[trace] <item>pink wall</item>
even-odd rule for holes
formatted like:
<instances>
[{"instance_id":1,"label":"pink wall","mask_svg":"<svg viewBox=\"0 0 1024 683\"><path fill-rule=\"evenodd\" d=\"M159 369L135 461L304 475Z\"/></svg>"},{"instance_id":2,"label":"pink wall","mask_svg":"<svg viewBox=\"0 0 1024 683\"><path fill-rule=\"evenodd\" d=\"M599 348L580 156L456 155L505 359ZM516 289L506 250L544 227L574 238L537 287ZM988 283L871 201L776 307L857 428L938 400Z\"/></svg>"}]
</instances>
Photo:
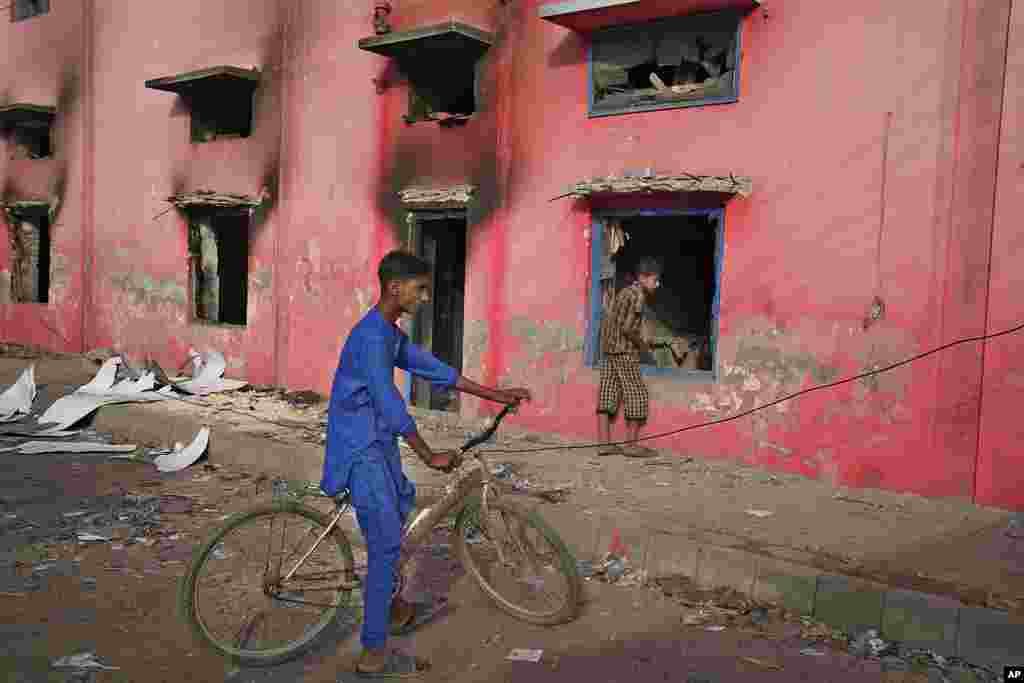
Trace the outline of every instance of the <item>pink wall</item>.
<instances>
[{"instance_id":1,"label":"pink wall","mask_svg":"<svg viewBox=\"0 0 1024 683\"><path fill-rule=\"evenodd\" d=\"M62 349L80 349L82 341L83 233L80 228L84 219L82 211L84 139L82 121L86 72L81 68L84 52L81 3L68 3L64 11L17 23L8 22L5 7L0 32L0 102L37 104L58 107L59 113L54 123L55 155L51 160L12 161L7 140L0 141L0 201L44 200L60 196L62 207L51 228L52 252L52 277L49 304L10 304L10 244L6 220L0 217L0 338Z\"/></svg>"},{"instance_id":2,"label":"pink wall","mask_svg":"<svg viewBox=\"0 0 1024 683\"><path fill-rule=\"evenodd\" d=\"M168 6L93 1L55 4L50 16L0 27L2 92L55 98L66 64L88 65L64 125L73 139L68 158L19 170L0 159L0 175L22 193L37 192L66 167L67 201L55 235L67 273L50 307L0 305L3 337L71 349L110 345L176 365L190 346L221 348L232 362L230 373L253 381L328 391L344 336L376 298L375 261L406 236L397 191L412 185L473 184L480 189L468 232L465 374L482 381L529 385L538 399L517 418L523 426L592 438L597 372L584 366L593 202L553 198L574 181L638 169L752 176L755 193L727 205L716 383L651 377L651 433L722 417L807 387L898 361L952 340L1008 327L1024 317L1015 307L1021 144L1010 122L1020 119L1023 15L1003 0L838 4L799 0L767 5L744 21L741 98L734 104L588 119L586 112L586 37L541 20L533 2L396 0L391 22L398 31L454 18L496 34L484 62L479 113L463 127L402 123L408 87L387 60L357 48L358 39L372 35L371 2L191 1ZM1012 410L1022 386L1012 366L1015 336L964 345L878 377L807 395L747 418L657 441L657 446L799 472L838 484L873 486L1024 508ZM177 190L211 189L257 194L266 185L276 201L252 233L248 324L244 329L201 325L190 320L184 221L163 200ZM196 146L189 143L188 117L171 94L144 89L144 80L219 64L262 67L253 137ZM865 330L862 323L876 295L886 302L886 317ZM95 258L94 277L81 279L82 265ZM648 206L650 201L625 198L618 206ZM470 401L464 413L492 410ZM65 330L59 342L46 325Z\"/></svg>"},{"instance_id":3,"label":"pink wall","mask_svg":"<svg viewBox=\"0 0 1024 683\"><path fill-rule=\"evenodd\" d=\"M1024 6L1018 2L1014 4L1007 58L1000 139L998 147L998 177L993 186L995 211L994 236L991 257L991 279L986 330L991 334L1014 327L1023 323L1020 293L1024 280L1019 258L1024 249L1024 232L1020 218L1024 210L1024 135L1019 124L1024 117ZM1024 477L1024 456L1020 447L1024 434L1024 423L1017 412L1024 394L1024 377L1019 360L1024 349L1024 339L1017 333L996 338L987 342L984 348L983 394L976 496L980 502L1009 508L1022 507L1021 481Z\"/></svg>"}]
</instances>

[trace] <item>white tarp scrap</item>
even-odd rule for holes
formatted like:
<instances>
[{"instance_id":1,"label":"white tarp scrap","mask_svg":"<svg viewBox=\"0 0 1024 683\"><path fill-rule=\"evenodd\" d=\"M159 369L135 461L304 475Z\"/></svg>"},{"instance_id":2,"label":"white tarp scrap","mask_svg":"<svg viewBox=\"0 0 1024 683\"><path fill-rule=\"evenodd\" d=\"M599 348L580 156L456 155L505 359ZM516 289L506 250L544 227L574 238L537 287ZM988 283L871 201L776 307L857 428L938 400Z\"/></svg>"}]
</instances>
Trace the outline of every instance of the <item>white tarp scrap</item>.
<instances>
[{"instance_id":1,"label":"white tarp scrap","mask_svg":"<svg viewBox=\"0 0 1024 683\"><path fill-rule=\"evenodd\" d=\"M36 388L33 364L23 371L16 382L0 395L0 422L9 422L22 419L22 416L29 414L33 403L36 397Z\"/></svg>"},{"instance_id":2,"label":"white tarp scrap","mask_svg":"<svg viewBox=\"0 0 1024 683\"><path fill-rule=\"evenodd\" d=\"M117 369L121 362L121 358L115 357L106 361L91 381L70 394L55 401L38 419L39 425L48 425L48 430L63 431L104 405L120 403L157 401L168 398L168 392L152 390L155 385L155 378L151 372L144 373L138 380L125 379L114 385Z\"/></svg>"},{"instance_id":3,"label":"white tarp scrap","mask_svg":"<svg viewBox=\"0 0 1024 683\"><path fill-rule=\"evenodd\" d=\"M193 364L193 379L180 381L176 377L174 381L176 387L188 393L201 396L223 391L236 390L248 384L244 381L222 378L227 366L226 358L219 352L214 350L208 351L203 357L190 348L189 354Z\"/></svg>"},{"instance_id":4,"label":"white tarp scrap","mask_svg":"<svg viewBox=\"0 0 1024 683\"><path fill-rule=\"evenodd\" d=\"M27 455L58 453L123 453L132 452L137 449L137 445L118 445L87 441L56 441L34 440L12 447L0 448L0 453L11 452Z\"/></svg>"},{"instance_id":5,"label":"white tarp scrap","mask_svg":"<svg viewBox=\"0 0 1024 683\"><path fill-rule=\"evenodd\" d=\"M209 442L210 432L209 428L203 427L193 441L186 447L182 448L180 444L175 444L175 448L169 453L157 457L153 462L160 472L170 472L179 471L192 465L201 457L206 450Z\"/></svg>"}]
</instances>

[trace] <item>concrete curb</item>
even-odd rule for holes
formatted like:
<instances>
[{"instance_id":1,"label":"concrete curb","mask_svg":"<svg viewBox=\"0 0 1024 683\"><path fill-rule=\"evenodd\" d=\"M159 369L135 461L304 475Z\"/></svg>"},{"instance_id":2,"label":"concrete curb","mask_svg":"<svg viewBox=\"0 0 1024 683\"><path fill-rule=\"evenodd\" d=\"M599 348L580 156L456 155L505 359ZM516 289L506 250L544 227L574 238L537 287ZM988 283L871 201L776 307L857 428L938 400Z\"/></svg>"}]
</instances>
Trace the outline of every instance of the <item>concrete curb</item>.
<instances>
[{"instance_id":1,"label":"concrete curb","mask_svg":"<svg viewBox=\"0 0 1024 683\"><path fill-rule=\"evenodd\" d=\"M585 513L569 504L541 505L539 513L558 530L577 558L599 558L617 532L634 568L643 569L649 579L683 575L704 588L728 587L758 599L782 605L840 629L877 628L884 638L995 668L1024 662L1024 620L1001 610L968 606L948 597L892 587L841 574L825 572L800 561L800 557L783 558L761 555L727 545L722 539L694 538L666 531L630 527L627 520ZM253 468L270 476L302 481L320 481L323 446L280 442L264 436L243 433L212 423L210 455L216 462ZM156 405L109 405L96 413L94 428L140 444L191 440L203 423L183 410L162 410L158 421L154 419ZM476 430L480 426L454 416L444 427L455 430Z\"/></svg>"}]
</instances>

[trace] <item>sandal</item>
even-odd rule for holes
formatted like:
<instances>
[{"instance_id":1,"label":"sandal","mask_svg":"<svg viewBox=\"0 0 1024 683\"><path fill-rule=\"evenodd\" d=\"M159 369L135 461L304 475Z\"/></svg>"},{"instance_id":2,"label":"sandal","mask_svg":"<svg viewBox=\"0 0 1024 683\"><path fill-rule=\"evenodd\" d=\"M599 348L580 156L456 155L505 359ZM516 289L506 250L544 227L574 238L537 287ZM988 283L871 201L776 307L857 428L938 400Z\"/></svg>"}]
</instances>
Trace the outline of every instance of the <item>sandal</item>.
<instances>
[{"instance_id":1,"label":"sandal","mask_svg":"<svg viewBox=\"0 0 1024 683\"><path fill-rule=\"evenodd\" d=\"M363 678L385 679L392 678L408 678L418 676L429 670L430 665L427 660L397 652L390 652L383 668L378 670L369 671L361 669L356 665L355 672L357 676Z\"/></svg>"},{"instance_id":2,"label":"sandal","mask_svg":"<svg viewBox=\"0 0 1024 683\"><path fill-rule=\"evenodd\" d=\"M402 636L407 635L423 625L433 620L447 610L448 606L448 599L440 598L427 602L412 603L414 610L412 617L405 623L397 626L393 624L389 627L391 636Z\"/></svg>"},{"instance_id":3,"label":"sandal","mask_svg":"<svg viewBox=\"0 0 1024 683\"><path fill-rule=\"evenodd\" d=\"M628 448L624 453L626 457L639 458L645 458L656 457L660 454L652 449L641 446L633 445Z\"/></svg>"}]
</instances>

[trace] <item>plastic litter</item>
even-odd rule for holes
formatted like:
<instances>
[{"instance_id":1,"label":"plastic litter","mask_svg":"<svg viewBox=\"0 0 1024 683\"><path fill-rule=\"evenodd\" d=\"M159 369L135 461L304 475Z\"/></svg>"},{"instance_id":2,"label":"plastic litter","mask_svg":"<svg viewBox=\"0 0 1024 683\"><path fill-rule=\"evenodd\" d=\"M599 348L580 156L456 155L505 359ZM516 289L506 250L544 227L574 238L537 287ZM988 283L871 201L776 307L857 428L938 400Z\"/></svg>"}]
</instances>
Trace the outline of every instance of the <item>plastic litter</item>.
<instances>
[{"instance_id":1,"label":"plastic litter","mask_svg":"<svg viewBox=\"0 0 1024 683\"><path fill-rule=\"evenodd\" d=\"M744 512L749 515L760 518L766 518L775 514L771 511L755 509L749 509Z\"/></svg>"},{"instance_id":2,"label":"plastic litter","mask_svg":"<svg viewBox=\"0 0 1024 683\"><path fill-rule=\"evenodd\" d=\"M873 629L868 629L850 642L849 649L852 654L864 657L881 657L890 652L895 651L895 647L880 638L877 630Z\"/></svg>"},{"instance_id":3,"label":"plastic litter","mask_svg":"<svg viewBox=\"0 0 1024 683\"><path fill-rule=\"evenodd\" d=\"M513 649L506 658L506 660L513 661L520 661L538 663L543 655L543 650L537 649Z\"/></svg>"},{"instance_id":4,"label":"plastic litter","mask_svg":"<svg viewBox=\"0 0 1024 683\"><path fill-rule=\"evenodd\" d=\"M577 560L577 572L580 577L587 578L594 576L595 572L595 569L593 561L587 560Z\"/></svg>"},{"instance_id":5,"label":"plastic litter","mask_svg":"<svg viewBox=\"0 0 1024 683\"><path fill-rule=\"evenodd\" d=\"M622 558L612 556L605 564L605 573L609 580L609 581L614 582L621 578L626 573L626 561Z\"/></svg>"},{"instance_id":6,"label":"plastic litter","mask_svg":"<svg viewBox=\"0 0 1024 683\"><path fill-rule=\"evenodd\" d=\"M716 632L720 632L725 630L725 626L719 625L713 625L705 627L705 631Z\"/></svg>"},{"instance_id":7,"label":"plastic litter","mask_svg":"<svg viewBox=\"0 0 1024 683\"><path fill-rule=\"evenodd\" d=\"M83 652L55 659L52 664L54 668L65 668L88 669L109 670L113 671L120 670L120 668L102 664L93 652Z\"/></svg>"},{"instance_id":8,"label":"plastic litter","mask_svg":"<svg viewBox=\"0 0 1024 683\"><path fill-rule=\"evenodd\" d=\"M768 609L761 607L755 607L750 613L751 622L755 625L760 625L766 623L768 620Z\"/></svg>"}]
</instances>

